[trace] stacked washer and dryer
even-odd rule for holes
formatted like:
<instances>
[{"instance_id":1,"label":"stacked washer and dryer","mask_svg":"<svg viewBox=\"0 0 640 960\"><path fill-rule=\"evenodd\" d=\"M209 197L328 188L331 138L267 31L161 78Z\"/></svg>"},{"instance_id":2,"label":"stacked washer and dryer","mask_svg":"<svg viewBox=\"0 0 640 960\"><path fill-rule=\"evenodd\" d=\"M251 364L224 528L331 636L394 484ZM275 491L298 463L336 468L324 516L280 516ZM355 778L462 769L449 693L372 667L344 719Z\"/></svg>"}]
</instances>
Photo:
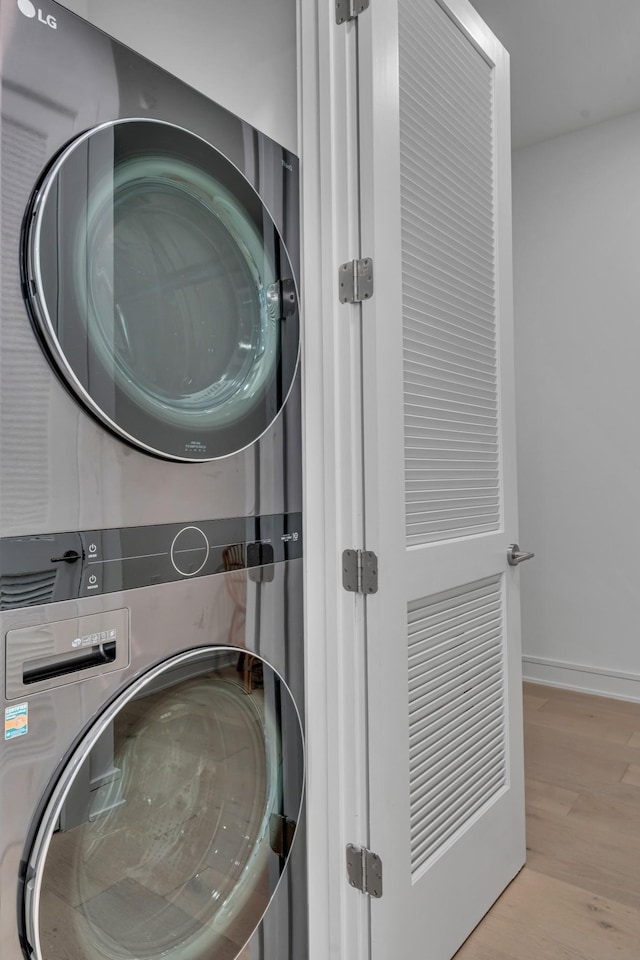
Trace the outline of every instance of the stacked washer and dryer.
<instances>
[{"instance_id":1,"label":"stacked washer and dryer","mask_svg":"<svg viewBox=\"0 0 640 960\"><path fill-rule=\"evenodd\" d=\"M303 960L308 955L303 793L304 782L300 390L297 276L299 267L298 163L295 157L261 133L50 0L1 0L0 265L0 606L4 735L0 747L0 956L5 960Z\"/></svg>"}]
</instances>

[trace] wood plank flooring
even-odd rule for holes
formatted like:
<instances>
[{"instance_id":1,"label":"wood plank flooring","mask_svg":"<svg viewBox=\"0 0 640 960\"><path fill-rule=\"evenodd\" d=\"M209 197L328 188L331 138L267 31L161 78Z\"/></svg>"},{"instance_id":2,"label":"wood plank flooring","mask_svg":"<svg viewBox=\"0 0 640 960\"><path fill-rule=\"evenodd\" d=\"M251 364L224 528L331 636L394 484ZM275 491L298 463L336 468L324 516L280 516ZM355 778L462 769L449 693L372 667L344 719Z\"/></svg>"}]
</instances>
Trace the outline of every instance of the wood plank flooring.
<instances>
[{"instance_id":1,"label":"wood plank flooring","mask_svg":"<svg viewBox=\"0 0 640 960\"><path fill-rule=\"evenodd\" d=\"M527 821L527 864L455 956L455 960L639 960L640 954L640 703L631 703L533 684L525 684L524 706Z\"/></svg>"}]
</instances>

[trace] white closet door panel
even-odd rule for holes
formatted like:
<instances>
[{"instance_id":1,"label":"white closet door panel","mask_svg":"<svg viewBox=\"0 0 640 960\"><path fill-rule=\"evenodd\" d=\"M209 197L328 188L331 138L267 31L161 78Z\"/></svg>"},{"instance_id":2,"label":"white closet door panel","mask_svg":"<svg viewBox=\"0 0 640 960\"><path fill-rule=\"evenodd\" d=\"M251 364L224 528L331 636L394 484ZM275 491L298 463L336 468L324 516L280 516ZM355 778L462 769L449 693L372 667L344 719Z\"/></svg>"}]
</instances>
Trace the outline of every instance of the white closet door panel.
<instances>
[{"instance_id":1,"label":"white closet door panel","mask_svg":"<svg viewBox=\"0 0 640 960\"><path fill-rule=\"evenodd\" d=\"M384 896L371 903L372 960L426 956L431 960L448 960L524 861L518 602L518 571L507 566L507 545L517 540L510 289L508 58L465 0L397 0L397 5L373 5L359 19L363 252L376 263L376 293L363 307L363 371L366 547L380 554L379 592L367 598L371 846L384 862Z\"/></svg>"}]
</instances>

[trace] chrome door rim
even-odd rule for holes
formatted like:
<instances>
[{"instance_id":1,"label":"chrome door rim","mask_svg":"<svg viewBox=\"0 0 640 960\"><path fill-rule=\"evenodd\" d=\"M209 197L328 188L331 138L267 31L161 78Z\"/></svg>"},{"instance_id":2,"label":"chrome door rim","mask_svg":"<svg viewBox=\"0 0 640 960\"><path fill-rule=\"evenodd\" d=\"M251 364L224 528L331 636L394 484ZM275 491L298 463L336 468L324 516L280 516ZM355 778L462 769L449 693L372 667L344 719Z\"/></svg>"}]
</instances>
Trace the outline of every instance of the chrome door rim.
<instances>
[{"instance_id":1,"label":"chrome door rim","mask_svg":"<svg viewBox=\"0 0 640 960\"><path fill-rule=\"evenodd\" d=\"M267 214L290 262L289 251L271 213L261 197L239 167L205 138L177 124L147 117L128 117L99 124L75 138L65 147L46 173L43 182L37 190L29 216L26 235L25 254L26 278L29 290L28 301L36 317L38 329L50 354L61 371L67 384L83 405L115 434L135 448L160 458L186 463L205 463L232 456L252 447L267 433L282 414L296 381L296 372L300 363L301 344L299 336L293 373L277 413L258 435L242 446L222 455L211 457L182 456L159 449L132 435L108 415L94 399L77 376L60 345L47 305L39 257L43 212L51 189L71 152L102 131L131 123L144 123L176 130L197 140L210 149L216 151L234 171L241 176L260 203ZM297 302L299 303L298 283L294 271L293 280Z\"/></svg>"},{"instance_id":2,"label":"chrome door rim","mask_svg":"<svg viewBox=\"0 0 640 960\"><path fill-rule=\"evenodd\" d=\"M286 682L279 672L265 659L252 651L237 647L212 645L193 649L163 660L134 681L114 699L76 744L49 797L29 851L25 859L27 864L23 903L25 932L34 960L50 960L43 953L40 938L40 925L39 920L43 868L62 807L80 769L98 740L122 709L147 686L169 669L202 659L208 655L228 653L236 655L244 653L258 660L273 673L288 695L297 719L300 737L302 766L300 789L300 803L296 815L299 822L304 800L306 762L305 743L302 723L298 706ZM285 868L250 936L258 929L278 890ZM296 842L297 829L293 838L292 849ZM248 940L238 949L239 954Z\"/></svg>"}]
</instances>

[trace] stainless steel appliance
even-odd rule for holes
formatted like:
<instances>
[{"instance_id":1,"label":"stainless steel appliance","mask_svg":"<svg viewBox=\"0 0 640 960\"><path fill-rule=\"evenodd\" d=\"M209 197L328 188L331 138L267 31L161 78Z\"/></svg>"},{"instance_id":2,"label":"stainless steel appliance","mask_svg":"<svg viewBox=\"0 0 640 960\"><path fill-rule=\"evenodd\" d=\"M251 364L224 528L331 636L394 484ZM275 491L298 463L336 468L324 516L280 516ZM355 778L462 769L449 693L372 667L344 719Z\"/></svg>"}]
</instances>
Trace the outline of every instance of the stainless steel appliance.
<instances>
[{"instance_id":1,"label":"stainless steel appliance","mask_svg":"<svg viewBox=\"0 0 640 960\"><path fill-rule=\"evenodd\" d=\"M297 278L299 261L297 158L220 107L51 1L0 0L2 123L0 134L0 609L4 735L0 744L0 956L5 960L232 960L304 960L308 953L303 791L304 779L300 394Z\"/></svg>"}]
</instances>

